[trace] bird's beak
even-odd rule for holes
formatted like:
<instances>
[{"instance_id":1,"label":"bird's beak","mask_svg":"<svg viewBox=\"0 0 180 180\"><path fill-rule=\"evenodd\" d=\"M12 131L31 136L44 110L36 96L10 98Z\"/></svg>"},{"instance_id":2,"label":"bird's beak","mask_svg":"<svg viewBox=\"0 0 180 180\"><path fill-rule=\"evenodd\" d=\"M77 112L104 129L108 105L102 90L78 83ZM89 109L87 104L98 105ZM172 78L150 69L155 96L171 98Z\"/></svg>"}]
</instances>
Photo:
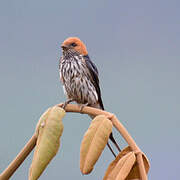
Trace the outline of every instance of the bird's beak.
<instances>
[{"instance_id":1,"label":"bird's beak","mask_svg":"<svg viewBox=\"0 0 180 180\"><path fill-rule=\"evenodd\" d=\"M62 46L61 44L61 48L64 50L67 50L68 48L68 46L63 44Z\"/></svg>"}]
</instances>

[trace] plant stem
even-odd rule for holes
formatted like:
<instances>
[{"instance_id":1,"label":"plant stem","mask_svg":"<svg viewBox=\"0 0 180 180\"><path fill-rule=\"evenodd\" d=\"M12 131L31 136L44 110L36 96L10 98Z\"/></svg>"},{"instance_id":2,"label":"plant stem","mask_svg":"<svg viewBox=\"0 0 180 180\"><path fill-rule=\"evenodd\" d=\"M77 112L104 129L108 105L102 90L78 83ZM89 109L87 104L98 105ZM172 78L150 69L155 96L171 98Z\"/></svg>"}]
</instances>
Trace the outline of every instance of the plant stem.
<instances>
[{"instance_id":1,"label":"plant stem","mask_svg":"<svg viewBox=\"0 0 180 180\"><path fill-rule=\"evenodd\" d=\"M37 136L34 134L28 142L16 157L5 170L1 173L0 178L0 180L8 180L13 174L16 170L23 162L29 154L32 151L36 144Z\"/></svg>"}]
</instances>

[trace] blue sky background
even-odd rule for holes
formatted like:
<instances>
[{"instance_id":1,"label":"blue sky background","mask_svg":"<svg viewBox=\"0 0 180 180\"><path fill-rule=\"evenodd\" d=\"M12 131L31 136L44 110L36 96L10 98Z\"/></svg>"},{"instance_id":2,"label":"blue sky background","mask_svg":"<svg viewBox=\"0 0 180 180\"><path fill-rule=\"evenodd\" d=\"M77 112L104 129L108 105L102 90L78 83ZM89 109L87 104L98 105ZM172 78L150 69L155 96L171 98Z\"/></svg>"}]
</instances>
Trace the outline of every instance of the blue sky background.
<instances>
[{"instance_id":1,"label":"blue sky background","mask_svg":"<svg viewBox=\"0 0 180 180\"><path fill-rule=\"evenodd\" d=\"M58 65L58 60L61 55L60 45L64 39L70 36L78 36L87 46L91 58L99 70L103 101L107 111L113 112L126 127L139 146L149 158L151 165L149 173L149 179L175 180L180 178L179 172L180 168L180 132L180 24L180 1L172 0L140 1L142 0L112 1L103 0L95 1L59 1L33 0L29 1L17 0L1 0L0 5L0 111L1 116L0 135L0 172L5 169L33 134L37 122L40 116L48 107L66 100L59 82ZM108 164L112 161L113 157L107 148L106 148L91 174L87 176L82 176L79 167L79 151L82 138L91 121L87 115L67 114L63 121L64 125L64 132L62 137L60 150L40 178L44 180L53 179L102 179ZM14 180L23 180L27 178L33 154L32 152L20 168L16 172L12 178ZM114 131L116 138L122 147L126 145L118 133Z\"/></svg>"}]
</instances>

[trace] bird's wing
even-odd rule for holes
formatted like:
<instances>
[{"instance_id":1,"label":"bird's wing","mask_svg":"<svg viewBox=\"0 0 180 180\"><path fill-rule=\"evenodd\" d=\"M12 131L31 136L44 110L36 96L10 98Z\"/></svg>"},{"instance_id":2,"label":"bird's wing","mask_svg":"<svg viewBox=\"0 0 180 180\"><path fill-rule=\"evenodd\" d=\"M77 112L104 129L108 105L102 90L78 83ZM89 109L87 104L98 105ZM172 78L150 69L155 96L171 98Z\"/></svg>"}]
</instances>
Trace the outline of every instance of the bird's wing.
<instances>
[{"instance_id":1,"label":"bird's wing","mask_svg":"<svg viewBox=\"0 0 180 180\"><path fill-rule=\"evenodd\" d=\"M88 55L84 56L83 56L87 67L89 71L92 78L91 79L92 82L97 92L98 96L98 101L102 109L104 110L103 102L102 101L101 96L101 92L99 84L98 70L96 66L90 59Z\"/></svg>"}]
</instances>

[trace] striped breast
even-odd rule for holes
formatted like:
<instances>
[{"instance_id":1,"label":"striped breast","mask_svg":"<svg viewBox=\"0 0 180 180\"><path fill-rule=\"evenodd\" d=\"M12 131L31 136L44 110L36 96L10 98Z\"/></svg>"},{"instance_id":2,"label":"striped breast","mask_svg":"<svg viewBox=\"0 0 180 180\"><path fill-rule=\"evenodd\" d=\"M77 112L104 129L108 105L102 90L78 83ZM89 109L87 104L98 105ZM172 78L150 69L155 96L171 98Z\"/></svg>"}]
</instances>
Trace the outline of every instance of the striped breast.
<instances>
[{"instance_id":1,"label":"striped breast","mask_svg":"<svg viewBox=\"0 0 180 180\"><path fill-rule=\"evenodd\" d=\"M60 73L60 78L63 84L64 91L68 98L71 99L75 100L76 102L80 104L84 104L88 103L90 105L96 104L98 100L98 96L95 88L92 82L92 78L90 73L86 65L85 61L81 55L77 55L79 56L73 56L66 58L66 56L62 56L60 60L60 67L59 65Z\"/></svg>"}]
</instances>

